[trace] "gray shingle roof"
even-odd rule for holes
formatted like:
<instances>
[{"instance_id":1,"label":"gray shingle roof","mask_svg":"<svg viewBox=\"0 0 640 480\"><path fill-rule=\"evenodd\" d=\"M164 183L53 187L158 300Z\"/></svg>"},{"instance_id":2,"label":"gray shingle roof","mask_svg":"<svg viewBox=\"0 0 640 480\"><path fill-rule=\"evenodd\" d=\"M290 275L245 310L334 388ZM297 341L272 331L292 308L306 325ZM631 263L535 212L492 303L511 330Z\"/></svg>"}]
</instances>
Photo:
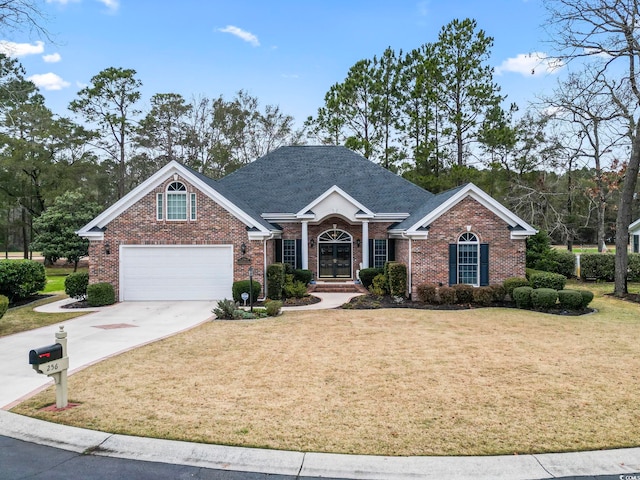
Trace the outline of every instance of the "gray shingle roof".
<instances>
[{"instance_id":1,"label":"gray shingle roof","mask_svg":"<svg viewBox=\"0 0 640 480\"><path fill-rule=\"evenodd\" d=\"M411 213L430 200L434 195L344 147L336 146L291 146L278 149L210 185L217 190L221 185L225 190L219 192L226 196L225 191L234 194L235 198L240 198L256 213L296 213L335 185L375 213Z\"/></svg>"},{"instance_id":2,"label":"gray shingle roof","mask_svg":"<svg viewBox=\"0 0 640 480\"><path fill-rule=\"evenodd\" d=\"M467 185L465 184L432 196L429 200L415 210L411 212L411 215L394 227L394 229L405 230L411 227L431 212L455 195Z\"/></svg>"}]
</instances>

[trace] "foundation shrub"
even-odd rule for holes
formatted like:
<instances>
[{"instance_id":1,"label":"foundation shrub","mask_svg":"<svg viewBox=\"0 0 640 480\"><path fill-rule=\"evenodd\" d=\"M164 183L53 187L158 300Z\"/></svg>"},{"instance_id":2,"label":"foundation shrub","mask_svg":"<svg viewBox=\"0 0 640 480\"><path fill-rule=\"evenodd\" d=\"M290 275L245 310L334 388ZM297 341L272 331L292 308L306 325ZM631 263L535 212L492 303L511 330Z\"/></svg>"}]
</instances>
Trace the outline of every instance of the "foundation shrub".
<instances>
[{"instance_id":1,"label":"foundation shrub","mask_svg":"<svg viewBox=\"0 0 640 480\"><path fill-rule=\"evenodd\" d=\"M373 295L380 296L385 296L388 292L388 283L386 278L384 274L379 274L374 277L372 284L369 288L369 290Z\"/></svg>"},{"instance_id":2,"label":"foundation shrub","mask_svg":"<svg viewBox=\"0 0 640 480\"><path fill-rule=\"evenodd\" d=\"M582 308L586 308L593 299L594 297L594 293L590 291L584 290L580 290L580 293L582 297Z\"/></svg>"},{"instance_id":3,"label":"foundation shrub","mask_svg":"<svg viewBox=\"0 0 640 480\"><path fill-rule=\"evenodd\" d=\"M89 279L89 274L85 272L76 272L68 275L64 280L65 292L69 297L80 300L86 298Z\"/></svg>"},{"instance_id":4,"label":"foundation shrub","mask_svg":"<svg viewBox=\"0 0 640 480\"><path fill-rule=\"evenodd\" d=\"M513 296L513 290L516 288L526 286L530 286L529 282L526 278L518 277L511 277L504 280L503 285L505 289L507 295L508 295L515 300Z\"/></svg>"},{"instance_id":5,"label":"foundation shrub","mask_svg":"<svg viewBox=\"0 0 640 480\"><path fill-rule=\"evenodd\" d=\"M567 279L562 275L554 273L548 272L538 272L530 276L530 285L535 289L548 289L561 290L565 287Z\"/></svg>"},{"instance_id":6,"label":"foundation shrub","mask_svg":"<svg viewBox=\"0 0 640 480\"><path fill-rule=\"evenodd\" d=\"M443 286L438 288L438 293L439 303L446 305L451 305L456 303L456 291L454 288L447 286Z\"/></svg>"},{"instance_id":7,"label":"foundation shrub","mask_svg":"<svg viewBox=\"0 0 640 480\"><path fill-rule=\"evenodd\" d=\"M267 266L267 293L269 298L275 300L279 300L283 298L283 292L286 278L285 277L285 265L282 263L277 263Z\"/></svg>"},{"instance_id":8,"label":"foundation shrub","mask_svg":"<svg viewBox=\"0 0 640 480\"><path fill-rule=\"evenodd\" d=\"M494 299L494 289L490 286L482 286L472 290L473 299L474 303L484 306L489 306L493 303Z\"/></svg>"},{"instance_id":9,"label":"foundation shrub","mask_svg":"<svg viewBox=\"0 0 640 480\"><path fill-rule=\"evenodd\" d=\"M260 296L261 288L261 284L253 279L253 282L249 280L242 280L232 283L232 294L234 302L243 302L241 297L242 293L247 293L247 294L251 293L251 300L255 301ZM250 292L251 288L251 282L253 290Z\"/></svg>"},{"instance_id":10,"label":"foundation shrub","mask_svg":"<svg viewBox=\"0 0 640 480\"><path fill-rule=\"evenodd\" d=\"M437 304L437 291L438 287L436 284L428 283L422 283L417 288L417 292L418 300L425 303L430 304Z\"/></svg>"},{"instance_id":11,"label":"foundation shrub","mask_svg":"<svg viewBox=\"0 0 640 480\"><path fill-rule=\"evenodd\" d=\"M389 292L392 296L399 297L406 297L407 287L407 268L405 264L397 262L387 262L387 279L389 288Z\"/></svg>"},{"instance_id":12,"label":"foundation shrub","mask_svg":"<svg viewBox=\"0 0 640 480\"><path fill-rule=\"evenodd\" d=\"M223 299L217 303L217 306L211 311L216 315L217 319L230 320L234 318L234 313L237 308L237 304L233 300L227 299Z\"/></svg>"},{"instance_id":13,"label":"foundation shrub","mask_svg":"<svg viewBox=\"0 0 640 480\"><path fill-rule=\"evenodd\" d=\"M505 299L506 294L506 290L504 286L500 284L495 284L488 287L492 289L493 296L493 300L497 302L503 302Z\"/></svg>"},{"instance_id":14,"label":"foundation shrub","mask_svg":"<svg viewBox=\"0 0 640 480\"><path fill-rule=\"evenodd\" d=\"M306 286L312 281L313 275L311 270L305 269L295 269L293 272L293 278L294 282L302 282Z\"/></svg>"},{"instance_id":15,"label":"foundation shrub","mask_svg":"<svg viewBox=\"0 0 640 480\"><path fill-rule=\"evenodd\" d=\"M550 288L536 288L531 293L531 300L533 308L542 309L550 309L555 307L558 299L558 294L556 289Z\"/></svg>"},{"instance_id":16,"label":"foundation shrub","mask_svg":"<svg viewBox=\"0 0 640 480\"><path fill-rule=\"evenodd\" d=\"M364 287L368 289L373 283L373 279L379 274L383 273L383 268L366 268L359 271L359 277L361 282Z\"/></svg>"},{"instance_id":17,"label":"foundation shrub","mask_svg":"<svg viewBox=\"0 0 640 480\"><path fill-rule=\"evenodd\" d=\"M292 281L285 284L285 298L302 298L308 295L307 292L307 288L306 284L300 281L293 281L293 278Z\"/></svg>"},{"instance_id":18,"label":"foundation shrub","mask_svg":"<svg viewBox=\"0 0 640 480\"><path fill-rule=\"evenodd\" d=\"M532 306L532 294L533 288L529 286L521 286L513 289L512 293L512 297L515 302L517 307L523 309L530 309Z\"/></svg>"},{"instance_id":19,"label":"foundation shrub","mask_svg":"<svg viewBox=\"0 0 640 480\"><path fill-rule=\"evenodd\" d=\"M473 293L474 287L470 285L464 284L456 284L451 287L455 290L456 296L456 303L463 304L470 304L473 300Z\"/></svg>"},{"instance_id":20,"label":"foundation shrub","mask_svg":"<svg viewBox=\"0 0 640 480\"><path fill-rule=\"evenodd\" d=\"M88 285L87 290L87 301L89 305L93 307L110 305L115 303L115 292L113 286L109 283L103 282Z\"/></svg>"},{"instance_id":21,"label":"foundation shrub","mask_svg":"<svg viewBox=\"0 0 640 480\"><path fill-rule=\"evenodd\" d=\"M583 301L582 296L580 292L576 290L559 290L557 293L558 298L558 302L561 308L572 310L578 310L582 308Z\"/></svg>"}]
</instances>

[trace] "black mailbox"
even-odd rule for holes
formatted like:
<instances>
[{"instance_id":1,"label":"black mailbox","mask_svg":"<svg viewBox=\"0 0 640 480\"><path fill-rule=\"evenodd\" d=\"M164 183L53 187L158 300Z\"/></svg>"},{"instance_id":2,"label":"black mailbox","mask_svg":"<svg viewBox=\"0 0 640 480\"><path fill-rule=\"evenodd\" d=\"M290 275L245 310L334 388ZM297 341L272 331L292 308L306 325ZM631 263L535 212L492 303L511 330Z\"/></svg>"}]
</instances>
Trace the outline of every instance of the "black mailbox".
<instances>
[{"instance_id":1,"label":"black mailbox","mask_svg":"<svg viewBox=\"0 0 640 480\"><path fill-rule=\"evenodd\" d=\"M63 358L62 345L57 343L52 345L51 345L34 349L29 352L29 364L33 365L37 365L49 362L55 360Z\"/></svg>"}]
</instances>

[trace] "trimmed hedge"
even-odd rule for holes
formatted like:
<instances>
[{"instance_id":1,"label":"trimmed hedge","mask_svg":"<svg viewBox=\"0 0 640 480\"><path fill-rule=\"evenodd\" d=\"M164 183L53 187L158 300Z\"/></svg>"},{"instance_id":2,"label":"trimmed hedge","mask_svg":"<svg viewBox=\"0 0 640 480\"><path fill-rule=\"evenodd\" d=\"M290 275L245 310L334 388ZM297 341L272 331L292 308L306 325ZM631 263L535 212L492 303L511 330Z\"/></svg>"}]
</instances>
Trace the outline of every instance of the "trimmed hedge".
<instances>
[{"instance_id":1,"label":"trimmed hedge","mask_svg":"<svg viewBox=\"0 0 640 480\"><path fill-rule=\"evenodd\" d=\"M498 284L488 286L491 288L493 295L493 300L497 302L501 302L505 300L506 292L504 285Z\"/></svg>"},{"instance_id":2,"label":"trimmed hedge","mask_svg":"<svg viewBox=\"0 0 640 480\"><path fill-rule=\"evenodd\" d=\"M267 269L267 294L270 299L275 300L281 300L283 296L283 291L285 283L285 264L281 263L276 263L268 266Z\"/></svg>"},{"instance_id":3,"label":"trimmed hedge","mask_svg":"<svg viewBox=\"0 0 640 480\"><path fill-rule=\"evenodd\" d=\"M493 287L489 286L482 286L472 290L473 301L478 304L484 306L489 306L493 303L495 294Z\"/></svg>"},{"instance_id":4,"label":"trimmed hedge","mask_svg":"<svg viewBox=\"0 0 640 480\"><path fill-rule=\"evenodd\" d=\"M407 268L405 264L397 262L387 262L387 278L390 295L397 297L406 297L407 291Z\"/></svg>"},{"instance_id":5,"label":"trimmed hedge","mask_svg":"<svg viewBox=\"0 0 640 480\"><path fill-rule=\"evenodd\" d=\"M531 301L533 308L543 309L547 309L554 308L557 302L558 298L558 293L556 289L550 288L535 288L531 293Z\"/></svg>"},{"instance_id":6,"label":"trimmed hedge","mask_svg":"<svg viewBox=\"0 0 640 480\"><path fill-rule=\"evenodd\" d=\"M580 290L580 293L582 297L582 308L586 308L593 299L594 297L594 293L590 291L584 290Z\"/></svg>"},{"instance_id":7,"label":"trimmed hedge","mask_svg":"<svg viewBox=\"0 0 640 480\"><path fill-rule=\"evenodd\" d=\"M438 287L438 292L439 300L441 304L450 305L456 303L456 292L454 288L448 286Z\"/></svg>"},{"instance_id":8,"label":"trimmed hedge","mask_svg":"<svg viewBox=\"0 0 640 480\"><path fill-rule=\"evenodd\" d=\"M513 290L516 288L526 286L530 286L529 282L526 278L518 277L512 277L504 280L503 285L505 289L507 294L513 299Z\"/></svg>"},{"instance_id":9,"label":"trimmed hedge","mask_svg":"<svg viewBox=\"0 0 640 480\"><path fill-rule=\"evenodd\" d=\"M580 277L584 280L614 281L615 273L615 255L609 254L593 253L595 254L582 254L580 258L581 267L580 268Z\"/></svg>"},{"instance_id":10,"label":"trimmed hedge","mask_svg":"<svg viewBox=\"0 0 640 480\"><path fill-rule=\"evenodd\" d=\"M251 280L240 280L242 281L237 281L232 284L232 294L234 302L243 302L241 295L243 293L251 294L251 299L254 303L260 295L261 289L261 284L255 280L253 280L253 289L250 293L251 287Z\"/></svg>"},{"instance_id":11,"label":"trimmed hedge","mask_svg":"<svg viewBox=\"0 0 640 480\"><path fill-rule=\"evenodd\" d=\"M90 306L94 307L110 305L115 303L115 292L113 287L110 283L104 282L87 285L87 301Z\"/></svg>"},{"instance_id":12,"label":"trimmed hedge","mask_svg":"<svg viewBox=\"0 0 640 480\"><path fill-rule=\"evenodd\" d=\"M549 289L560 290L564 289L567 280L565 276L559 274L548 272L538 272L531 275L530 280L530 286L536 289L548 288Z\"/></svg>"},{"instance_id":13,"label":"trimmed hedge","mask_svg":"<svg viewBox=\"0 0 640 480\"><path fill-rule=\"evenodd\" d=\"M89 279L89 274L85 272L76 272L68 275L64 280L65 292L69 297L80 300L86 298Z\"/></svg>"},{"instance_id":14,"label":"trimmed hedge","mask_svg":"<svg viewBox=\"0 0 640 480\"><path fill-rule=\"evenodd\" d=\"M461 304L468 304L473 302L474 292L474 287L470 285L466 284L456 284L451 287L455 290L456 296L456 303Z\"/></svg>"},{"instance_id":15,"label":"trimmed hedge","mask_svg":"<svg viewBox=\"0 0 640 480\"><path fill-rule=\"evenodd\" d=\"M34 295L45 288L46 282L46 274L44 266L38 262L30 260L2 260L0 263L0 294L9 298L10 302L27 298Z\"/></svg>"},{"instance_id":16,"label":"trimmed hedge","mask_svg":"<svg viewBox=\"0 0 640 480\"><path fill-rule=\"evenodd\" d=\"M2 318L7 311L8 310L9 300L6 296L2 295L0 295L0 319Z\"/></svg>"},{"instance_id":17,"label":"trimmed hedge","mask_svg":"<svg viewBox=\"0 0 640 480\"><path fill-rule=\"evenodd\" d=\"M383 268L366 268L359 271L359 277L361 282L363 286L367 289L373 284L373 279L379 274L383 274Z\"/></svg>"},{"instance_id":18,"label":"trimmed hedge","mask_svg":"<svg viewBox=\"0 0 640 480\"><path fill-rule=\"evenodd\" d=\"M418 300L429 304L433 304L437 303L437 291L438 285L429 283L424 283L417 286L417 292Z\"/></svg>"},{"instance_id":19,"label":"trimmed hedge","mask_svg":"<svg viewBox=\"0 0 640 480\"><path fill-rule=\"evenodd\" d=\"M281 310L283 304L282 301L276 300L270 300L266 302L265 303L265 308L268 315L273 317L278 316Z\"/></svg>"},{"instance_id":20,"label":"trimmed hedge","mask_svg":"<svg viewBox=\"0 0 640 480\"><path fill-rule=\"evenodd\" d=\"M532 296L533 288L529 286L521 286L513 289L512 293L512 297L515 302L517 307L523 309L530 309L532 306Z\"/></svg>"},{"instance_id":21,"label":"trimmed hedge","mask_svg":"<svg viewBox=\"0 0 640 480\"><path fill-rule=\"evenodd\" d=\"M628 255L628 280L636 282L640 280L640 253L632 253Z\"/></svg>"},{"instance_id":22,"label":"trimmed hedge","mask_svg":"<svg viewBox=\"0 0 640 480\"><path fill-rule=\"evenodd\" d=\"M577 310L583 308L583 298L580 291L567 289L568 290L560 290L557 292L558 298L558 302L560 307L572 310Z\"/></svg>"},{"instance_id":23,"label":"trimmed hedge","mask_svg":"<svg viewBox=\"0 0 640 480\"><path fill-rule=\"evenodd\" d=\"M293 278L294 282L302 282L306 286L312 281L313 275L312 271L307 269L295 269L293 272Z\"/></svg>"}]
</instances>

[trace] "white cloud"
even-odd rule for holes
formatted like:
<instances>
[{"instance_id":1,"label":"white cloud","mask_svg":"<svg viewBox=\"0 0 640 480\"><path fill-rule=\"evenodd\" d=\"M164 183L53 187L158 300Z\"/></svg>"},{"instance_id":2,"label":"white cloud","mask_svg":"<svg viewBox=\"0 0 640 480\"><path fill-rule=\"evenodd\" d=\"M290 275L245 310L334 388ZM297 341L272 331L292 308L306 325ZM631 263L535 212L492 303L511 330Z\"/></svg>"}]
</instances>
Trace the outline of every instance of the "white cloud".
<instances>
[{"instance_id":1,"label":"white cloud","mask_svg":"<svg viewBox=\"0 0 640 480\"><path fill-rule=\"evenodd\" d=\"M54 54L50 54L44 55L42 57L45 63L56 63L60 61L61 61L61 57L59 53L52 53Z\"/></svg>"},{"instance_id":2,"label":"white cloud","mask_svg":"<svg viewBox=\"0 0 640 480\"><path fill-rule=\"evenodd\" d=\"M45 74L35 74L27 78L32 81L35 85L46 90L60 90L70 86L70 83L64 80L56 74L52 73L47 73Z\"/></svg>"},{"instance_id":3,"label":"white cloud","mask_svg":"<svg viewBox=\"0 0 640 480\"><path fill-rule=\"evenodd\" d=\"M509 58L503 62L500 66L496 67L495 71L497 75L501 75L506 72L510 72L519 73L525 76L551 74L557 73L565 65L562 61L558 59L550 57L546 54L542 52L535 52L526 54L519 54L515 57Z\"/></svg>"},{"instance_id":4,"label":"white cloud","mask_svg":"<svg viewBox=\"0 0 640 480\"><path fill-rule=\"evenodd\" d=\"M106 6L111 13L115 13L119 8L120 4L119 5L119 0L96 0L100 3L101 3Z\"/></svg>"},{"instance_id":5,"label":"white cloud","mask_svg":"<svg viewBox=\"0 0 640 480\"><path fill-rule=\"evenodd\" d=\"M229 25L223 29L219 29L219 31L225 33L229 33L249 43L255 47L261 46L257 36L238 27Z\"/></svg>"},{"instance_id":6,"label":"white cloud","mask_svg":"<svg viewBox=\"0 0 640 480\"><path fill-rule=\"evenodd\" d=\"M28 55L39 54L44 52L44 44L41 40L34 43L36 44L24 43L18 43L6 41L2 40L4 41L0 41L0 52L10 57L20 57Z\"/></svg>"}]
</instances>

